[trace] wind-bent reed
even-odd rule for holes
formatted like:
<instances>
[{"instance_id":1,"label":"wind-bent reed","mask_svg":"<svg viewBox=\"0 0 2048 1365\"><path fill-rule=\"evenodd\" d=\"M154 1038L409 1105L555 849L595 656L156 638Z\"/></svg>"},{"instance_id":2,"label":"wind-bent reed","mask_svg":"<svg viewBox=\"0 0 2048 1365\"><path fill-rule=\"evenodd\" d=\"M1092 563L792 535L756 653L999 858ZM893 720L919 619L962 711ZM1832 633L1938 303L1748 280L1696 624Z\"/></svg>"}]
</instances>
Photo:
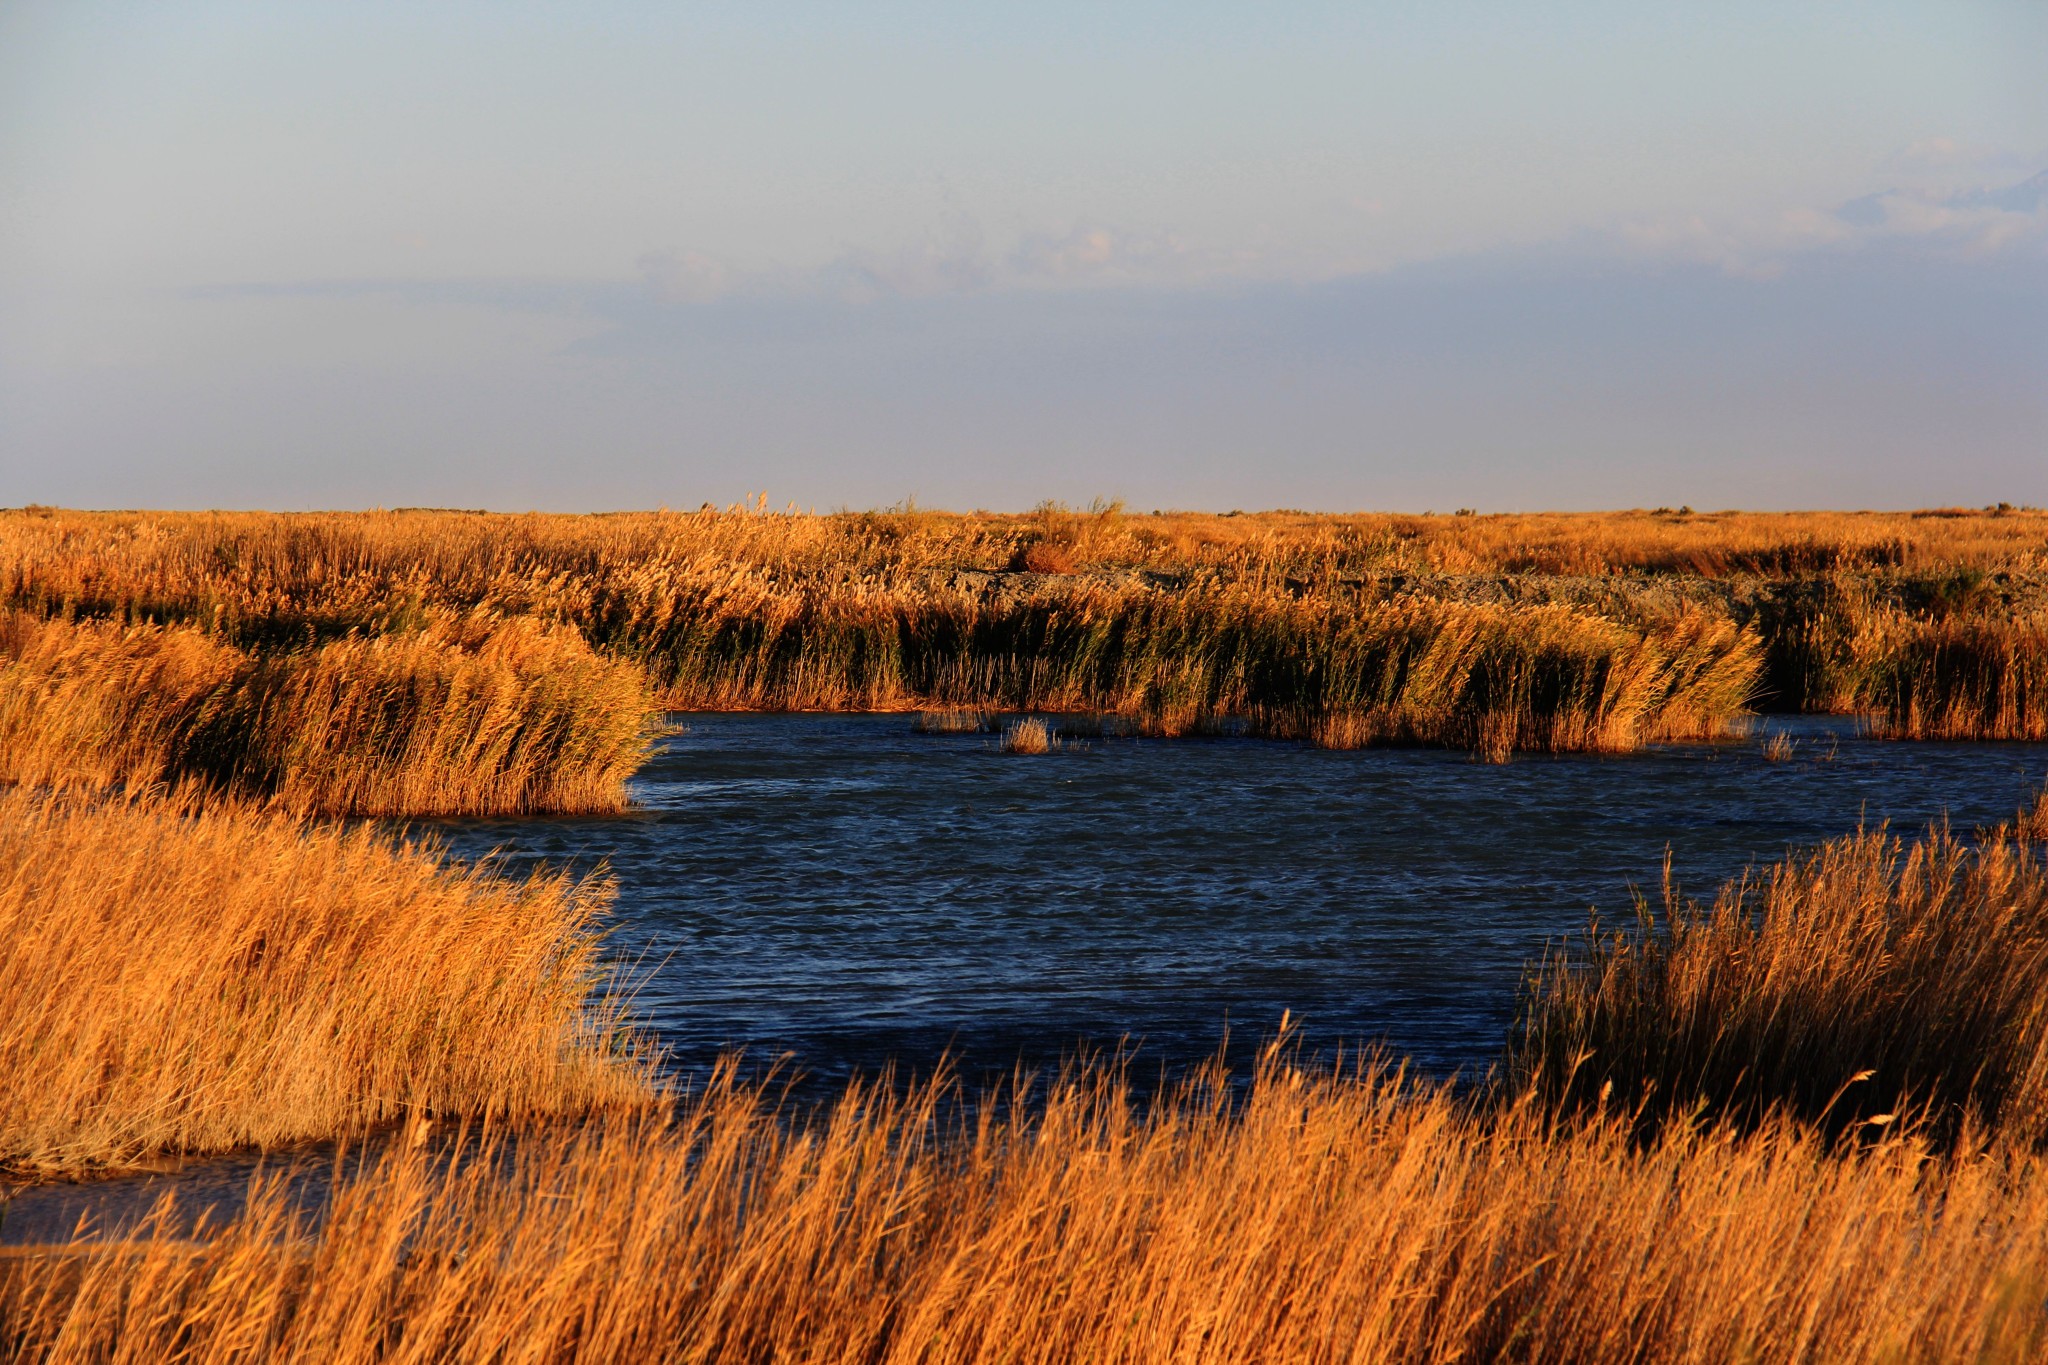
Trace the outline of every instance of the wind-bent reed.
<instances>
[{"instance_id":1,"label":"wind-bent reed","mask_svg":"<svg viewBox=\"0 0 2048 1365\"><path fill-rule=\"evenodd\" d=\"M419 629L276 651L255 658L192 628L42 620L16 613L0 618L0 781L105 786L196 779L240 793L273 797L295 810L366 815L613 812L625 806L625 782L644 757L656 718L645 678L634 665L596 656L575 632L525 619L438 619Z\"/></svg>"},{"instance_id":2,"label":"wind-bent reed","mask_svg":"<svg viewBox=\"0 0 2048 1365\"><path fill-rule=\"evenodd\" d=\"M0 1350L33 1360L523 1361L1224 1362L1520 1360L1712 1362L2030 1360L2048 1341L2048 1164L2031 1155L1940 1159L1909 1140L1845 1149L1781 1121L1752 1134L1676 1128L1644 1144L1613 1117L1556 1129L1528 1105L1482 1115L1373 1065L1348 1074L1303 1071L1278 1051L1236 1100L1213 1073L1142 1114L1113 1072L1068 1076L1037 1104L982 1107L971 1125L941 1120L940 1089L857 1088L816 1124L790 1124L757 1094L721 1081L665 1125L624 1123L530 1137L479 1161L396 1148L340 1187L316 1227L271 1183L224 1229L194 1239L168 1213L135 1240L54 1248L0 1262Z\"/></svg>"},{"instance_id":3,"label":"wind-bent reed","mask_svg":"<svg viewBox=\"0 0 2048 1365\"><path fill-rule=\"evenodd\" d=\"M516 883L361 828L313 825L244 804L137 795L54 794L18 787L0 796L0 1171L75 1173L130 1163L157 1153L209 1152L358 1133L409 1114L507 1117L574 1114L648 1101L651 1073L622 1027L598 946L608 887L549 873Z\"/></svg>"},{"instance_id":4,"label":"wind-bent reed","mask_svg":"<svg viewBox=\"0 0 2048 1365\"><path fill-rule=\"evenodd\" d=\"M1661 918L1642 900L1632 927L1592 933L1581 951L1555 956L1537 975L1512 1057L1510 1077L1566 1111L1604 1107L1637 1113L1647 1125L1678 1115L1750 1124L1779 1109L1840 1132L1916 1114L1929 1135L1944 1141L1970 1131L2048 1147L2048 874L2039 849L2048 797L2013 822L1972 843L1940 827L1914 843L1868 829L1781 862L1763 880L1732 883L1709 906L1687 901L1666 881Z\"/></svg>"},{"instance_id":5,"label":"wind-bent reed","mask_svg":"<svg viewBox=\"0 0 2048 1365\"><path fill-rule=\"evenodd\" d=\"M596 656L575 632L517 619L439 623L417 633L345 640L261 660L213 722L217 736L201 749L239 785L271 792L291 808L375 815L610 812L625 808L625 782L643 761L654 726L651 699L637 667Z\"/></svg>"},{"instance_id":6,"label":"wind-bent reed","mask_svg":"<svg viewBox=\"0 0 2048 1365\"><path fill-rule=\"evenodd\" d=\"M125 782L146 785L164 780L185 766L197 731L213 707L245 675L248 661L239 650L194 630L174 627L43 621L22 612L0 612L0 783L107 786Z\"/></svg>"},{"instance_id":7,"label":"wind-bent reed","mask_svg":"<svg viewBox=\"0 0 2048 1365\"><path fill-rule=\"evenodd\" d=\"M196 622L250 648L395 630L427 611L483 611L571 624L603 652L643 663L674 708L1108 711L1153 734L1201 732L1223 713L1323 742L1453 743L1478 749L1608 747L1633 727L1571 710L1552 718L1540 705L1551 664L1517 647L1522 623L1574 654L1615 652L1603 633L1676 655L1699 644L1687 613L1729 632L1721 657L1745 678L1706 686L1665 715L1652 703L1638 740L1715 733L1758 689L1758 661L1733 645L1746 632L1762 640L1762 691L1775 706L1832 711L1887 710L1883 668L1900 624L1950 617L2001 626L2048 601L2048 515L2022 509L1885 514L1644 513L1492 517L1128 514L1112 505L1081 513L1049 505L1022 516L896 510L817 517L740 511L564 517L431 513L314 514L88 514L31 509L0 515L0 593L31 611ZM1448 653L1472 658L1453 704L1389 695L1380 653L1413 650L1415 629L1446 631ZM1971 707L1948 705L1941 669L1918 708L1967 729ZM1533 710L1488 702L1526 684L1539 699ZM1602 683L1582 675L1555 684L1584 696ZM1378 675L1367 696L1345 697L1366 673ZM1527 620L1546 602L1555 623ZM1473 655L1472 636L1500 637Z\"/></svg>"}]
</instances>

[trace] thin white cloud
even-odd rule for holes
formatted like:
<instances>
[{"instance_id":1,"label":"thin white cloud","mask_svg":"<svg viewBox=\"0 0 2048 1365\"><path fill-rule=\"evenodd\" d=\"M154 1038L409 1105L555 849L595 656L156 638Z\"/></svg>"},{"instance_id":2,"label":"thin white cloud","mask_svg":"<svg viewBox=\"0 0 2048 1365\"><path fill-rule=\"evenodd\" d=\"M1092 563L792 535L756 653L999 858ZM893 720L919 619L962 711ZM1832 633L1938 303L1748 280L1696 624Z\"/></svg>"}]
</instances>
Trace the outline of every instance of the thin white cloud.
<instances>
[{"instance_id":1,"label":"thin white cloud","mask_svg":"<svg viewBox=\"0 0 2048 1365\"><path fill-rule=\"evenodd\" d=\"M1886 244L1910 244L1935 255L1963 258L2048 249L2048 171L2023 180L1939 191L1910 187L1889 187L1827 208L1807 206L1752 217L1711 220L1702 216L1630 220L1617 225L1611 234L1626 252L1638 258L1709 265L1737 277L1771 277L1782 273L1794 259L1813 252L1846 251Z\"/></svg>"}]
</instances>

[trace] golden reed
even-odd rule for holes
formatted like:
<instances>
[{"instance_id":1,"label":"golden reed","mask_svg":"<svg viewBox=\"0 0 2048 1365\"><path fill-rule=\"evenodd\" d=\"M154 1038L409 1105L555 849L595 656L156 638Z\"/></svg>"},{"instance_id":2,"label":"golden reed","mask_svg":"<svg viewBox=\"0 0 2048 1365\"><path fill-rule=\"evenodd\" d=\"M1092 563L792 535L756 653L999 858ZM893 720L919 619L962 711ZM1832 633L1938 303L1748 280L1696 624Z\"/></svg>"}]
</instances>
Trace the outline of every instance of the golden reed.
<instances>
[{"instance_id":1,"label":"golden reed","mask_svg":"<svg viewBox=\"0 0 2048 1365\"><path fill-rule=\"evenodd\" d=\"M18 787L0 792L0 1172L72 1174L128 1164L157 1154L218 1151L364 1132L407 1116L572 1115L651 1099L651 1071L626 1034L598 951L607 887L550 873L516 883L361 828L316 825L230 801L200 805L170 797L65 795Z\"/></svg>"},{"instance_id":2,"label":"golden reed","mask_svg":"<svg viewBox=\"0 0 2048 1365\"><path fill-rule=\"evenodd\" d=\"M381 637L430 612L533 618L573 628L607 656L644 665L670 708L1062 711L1119 715L1144 733L1200 733L1227 721L1319 743L1444 743L1495 756L1516 749L1624 748L1649 740L1722 734L1757 688L1757 639L1742 623L1681 600L1605 614L1581 606L1385 596L1404 568L1501 561L1515 531L1482 518L1130 517L1113 507L1082 514L1049 507L1025 517L893 512L814 517L727 513L512 518L453 513L136 515L25 511L0 516L0 590L24 612L191 624L260 654L292 641ZM1691 519L1644 517L1618 523L1622 541L1692 543ZM2011 559L2031 520L1988 518L1963 543ZM1828 562L1861 562L1892 539L1850 520ZM1608 521L1594 518L1577 529L1607 537ZM1720 530L1745 545L1761 532Z\"/></svg>"},{"instance_id":3,"label":"golden reed","mask_svg":"<svg viewBox=\"0 0 2048 1365\"><path fill-rule=\"evenodd\" d=\"M1941 826L1912 842L1872 829L1787 858L1758 879L1742 879L1705 904L1685 900L1667 877L1661 908L1639 901L1634 924L1594 931L1576 951L1555 957L1538 972L1512 1054L1508 1077L1559 1110L1622 1109L1647 1126L1678 1118L1751 1124L1780 1111L1839 1134L1910 1119L1930 1140L1961 1141L1972 1133L2048 1149L2048 870L2039 841L2048 835L2048 793L2012 822L1968 840Z\"/></svg>"},{"instance_id":4,"label":"golden reed","mask_svg":"<svg viewBox=\"0 0 2048 1365\"><path fill-rule=\"evenodd\" d=\"M199 781L239 794L268 797L294 810L366 815L410 815L614 811L625 806L625 781L642 761L656 721L651 694L635 665L597 657L574 631L523 619L455 618L370 638L349 637L255 657L193 627L38 619L16 611L0 615L0 782L69 786Z\"/></svg>"},{"instance_id":5,"label":"golden reed","mask_svg":"<svg viewBox=\"0 0 2048 1365\"><path fill-rule=\"evenodd\" d=\"M1483 1114L1372 1066L1343 1074L1297 1069L1282 1051L1236 1096L1213 1075L1141 1114L1114 1073L1071 1075L1038 1100L951 1126L935 1090L856 1089L816 1124L791 1124L756 1092L719 1084L663 1122L603 1124L452 1153L394 1146L359 1173L345 1167L323 1217L299 1214L283 1187L258 1179L245 1212L194 1236L168 1211L132 1239L44 1248L0 1261L0 1350L31 1360L929 1362L1720 1361L2031 1361L2048 1347L2048 1164L2023 1151L1955 1158L1903 1139L1843 1147L1782 1121L1749 1132L1676 1126L1645 1142L1614 1116L1560 1128L1529 1105Z\"/></svg>"}]
</instances>

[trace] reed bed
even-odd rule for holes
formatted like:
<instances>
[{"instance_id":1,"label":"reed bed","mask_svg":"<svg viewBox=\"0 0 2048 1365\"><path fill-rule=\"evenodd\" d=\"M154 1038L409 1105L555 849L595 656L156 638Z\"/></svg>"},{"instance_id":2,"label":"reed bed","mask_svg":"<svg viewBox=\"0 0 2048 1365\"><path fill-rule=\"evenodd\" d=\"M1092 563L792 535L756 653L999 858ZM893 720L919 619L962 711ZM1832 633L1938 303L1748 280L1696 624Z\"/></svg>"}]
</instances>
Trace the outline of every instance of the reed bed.
<instances>
[{"instance_id":1,"label":"reed bed","mask_svg":"<svg viewBox=\"0 0 2048 1365\"><path fill-rule=\"evenodd\" d=\"M624 808L625 782L644 756L656 719L646 681L635 666L595 655L575 632L524 619L458 618L367 639L354 636L254 657L192 627L39 619L17 612L0 619L0 780L50 785L132 785L194 780L243 794L270 797L295 810L368 815L406 815L609 811Z\"/></svg>"},{"instance_id":2,"label":"reed bed","mask_svg":"<svg viewBox=\"0 0 2048 1365\"><path fill-rule=\"evenodd\" d=\"M1975 1133L2033 1146L2048 1144L2048 873L2036 841L2048 827L2046 795L2014 822L1971 842L1942 827L1913 842L1868 829L1783 861L1761 878L1733 883L1706 905L1682 897L1667 878L1660 911L1642 900L1633 925L1593 930L1580 950L1554 957L1538 974L1508 1072L1512 1079L1566 1112L1615 1107L1651 1126L1673 1118L1749 1124L1781 1110L1837 1133L1913 1119L1921 1130L1944 1141Z\"/></svg>"},{"instance_id":3,"label":"reed bed","mask_svg":"<svg viewBox=\"0 0 2048 1365\"><path fill-rule=\"evenodd\" d=\"M1898 637L1874 670L1873 701L1882 718L1880 732L1898 738L2048 740L2048 616L2025 620L1937 620L1913 624L1895 632Z\"/></svg>"},{"instance_id":4,"label":"reed bed","mask_svg":"<svg viewBox=\"0 0 2048 1365\"><path fill-rule=\"evenodd\" d=\"M2038 1359L2048 1337L2048 1167L2027 1153L1943 1157L1908 1139L1846 1148L1782 1121L1753 1132L1675 1128L1643 1143L1614 1117L1557 1129L1526 1105L1484 1115L1373 1064L1341 1073L1300 1069L1278 1050L1237 1095L1214 1073L1141 1112L1112 1071L1069 1075L1032 1105L984 1106L971 1126L948 1124L942 1089L857 1088L816 1124L789 1124L758 1094L723 1082L663 1123L619 1123L528 1137L466 1160L398 1147L341 1183L318 1224L297 1213L278 1185L258 1182L247 1210L225 1227L194 1238L169 1215L124 1243L81 1242L0 1263L0 1350L34 1360L794 1361L1918 1361Z\"/></svg>"},{"instance_id":5,"label":"reed bed","mask_svg":"<svg viewBox=\"0 0 2048 1365\"><path fill-rule=\"evenodd\" d=\"M0 1172L78 1174L168 1153L210 1152L359 1133L403 1118L566 1115L650 1101L651 1070L622 1029L598 951L608 887L547 873L517 883L360 828L314 825L245 804L147 795L52 794L22 787L0 792L0 1152Z\"/></svg>"},{"instance_id":6,"label":"reed bed","mask_svg":"<svg viewBox=\"0 0 2048 1365\"><path fill-rule=\"evenodd\" d=\"M913 623L885 600L869 614L840 608L747 612L745 631L677 631L659 653L668 669L667 694L677 708L892 709L915 707L1108 714L1128 719L1136 732L1173 736L1215 730L1225 718L1243 718L1255 733L1328 742L1336 731L1318 722L1341 717L1346 744L1405 743L1484 749L1624 749L1651 739L1715 736L1743 713L1758 667L1754 638L1728 622L1686 612L1653 627L1629 626L1558 607L1521 609L1416 601L1348 610L1236 590L1166 595L1143 591L1059 591L991 607L971 599L927 602Z\"/></svg>"},{"instance_id":7,"label":"reed bed","mask_svg":"<svg viewBox=\"0 0 2048 1365\"><path fill-rule=\"evenodd\" d=\"M1132 518L1108 507L1085 515L1045 508L1030 518L956 517L909 512L814 518L702 513L611 518L357 517L15 518L8 526L7 594L26 609L194 620L252 646L312 634L376 637L428 612L473 611L564 623L609 655L643 664L672 709L989 710L1116 714L1146 734L1200 733L1235 719L1260 732L1332 742L1449 744L1497 755L1517 749L1623 748L1645 740L1717 734L1742 711L1757 669L1756 645L1741 626L1683 605L1626 622L1564 605L1526 607L1427 599L1367 600L1299 556L1328 531L1313 519L1274 518L1250 541L1226 518ZM1057 540L1075 572L1049 572L1025 550ZM1180 548L1187 526L1214 522L1236 538ZM1317 551L1332 565L1346 536Z\"/></svg>"},{"instance_id":8,"label":"reed bed","mask_svg":"<svg viewBox=\"0 0 2048 1365\"><path fill-rule=\"evenodd\" d=\"M217 759L238 784L274 793L288 807L373 815L614 812L625 807L625 782L643 761L657 722L645 681L634 666L599 657L572 631L516 620L444 624L406 635L350 638L262 660L215 721Z\"/></svg>"},{"instance_id":9,"label":"reed bed","mask_svg":"<svg viewBox=\"0 0 2048 1365\"><path fill-rule=\"evenodd\" d=\"M722 565L786 582L813 576L847 586L889 584L924 572L1027 572L1056 575L1130 569L1251 581L1326 581L1375 574L1665 575L1794 577L1860 571L2026 573L2048 569L2048 511L1939 509L1912 513L1637 512L1469 516L1131 513L1114 503L1080 511L1049 504L1027 514L951 513L910 508L814 515L768 513L754 507L602 515L504 515L424 510L362 513L94 512L32 507L0 512L0 587L11 602L157 615L203 613L209 625L236 630L291 616L345 630L370 625L408 598L482 606L519 590L544 596L565 581L610 582L630 593L632 570L642 566Z\"/></svg>"},{"instance_id":10,"label":"reed bed","mask_svg":"<svg viewBox=\"0 0 2048 1365\"><path fill-rule=\"evenodd\" d=\"M1879 714L1895 736L2027 737L2036 717L2048 595L2048 512L2006 508L1902 514L1654 512L1485 516L1131 514L1112 504L1081 511L1048 505L1022 516L892 510L812 516L744 508L581 517L437 512L290 515L87 513L28 508L0 514L0 600L32 614L193 626L258 654L345 638L374 639L452 615L531 619L575 630L603 656L644 667L670 709L1053 711L1116 714L1140 732L1168 735L1212 731L1223 720L1327 743L1449 743L1483 752L1588 747L1717 733L1748 698L1777 709ZM1756 643L1722 652L1752 674L1633 724L1639 703L1550 714L1540 702L1552 664L1514 654L1520 630L1497 622L1549 610L1536 631L1580 654L1616 630L1669 654L1702 616ZM1473 660L1450 709L1376 686L1347 697L1394 645L1412 655L1415 622L1448 635L1441 653ZM1532 710L1485 700L1525 683L1539 699ZM1557 684L1582 696L1604 683L1581 675ZM1474 651L1470 638L1490 633L1505 640Z\"/></svg>"}]
</instances>

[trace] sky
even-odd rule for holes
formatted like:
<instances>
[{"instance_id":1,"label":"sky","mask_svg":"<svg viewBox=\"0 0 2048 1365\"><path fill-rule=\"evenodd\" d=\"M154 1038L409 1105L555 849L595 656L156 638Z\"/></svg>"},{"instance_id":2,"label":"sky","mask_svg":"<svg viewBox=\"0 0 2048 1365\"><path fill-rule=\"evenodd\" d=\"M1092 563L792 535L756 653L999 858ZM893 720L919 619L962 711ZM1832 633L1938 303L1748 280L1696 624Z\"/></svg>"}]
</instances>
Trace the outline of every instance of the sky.
<instances>
[{"instance_id":1,"label":"sky","mask_svg":"<svg viewBox=\"0 0 2048 1365\"><path fill-rule=\"evenodd\" d=\"M2048 4L2039 0L1816 3L1155 4L465 3L0 0L0 502L110 507L693 507L767 493L772 505L997 507L1121 497L1131 508L1483 509L2048 504Z\"/></svg>"}]
</instances>

